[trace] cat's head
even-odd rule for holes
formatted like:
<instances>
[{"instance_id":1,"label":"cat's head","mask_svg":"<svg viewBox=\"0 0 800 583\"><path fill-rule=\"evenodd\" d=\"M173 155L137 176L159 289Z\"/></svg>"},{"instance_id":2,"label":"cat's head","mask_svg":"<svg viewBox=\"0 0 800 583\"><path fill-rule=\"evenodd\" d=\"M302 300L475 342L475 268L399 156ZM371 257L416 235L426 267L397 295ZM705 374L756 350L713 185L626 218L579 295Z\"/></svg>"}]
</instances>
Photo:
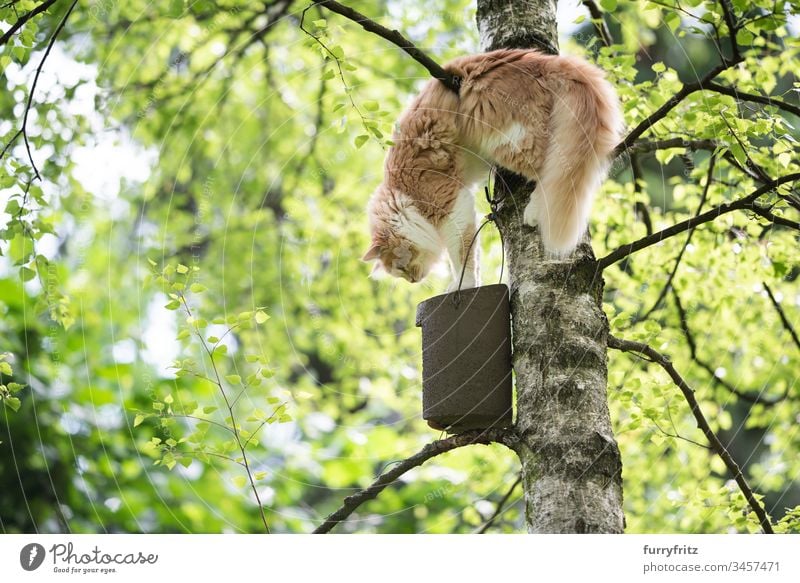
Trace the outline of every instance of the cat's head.
<instances>
[{"instance_id":1,"label":"cat's head","mask_svg":"<svg viewBox=\"0 0 800 583\"><path fill-rule=\"evenodd\" d=\"M404 279L412 283L418 283L427 276L438 259L438 255L420 247L401 234L393 231L385 231L381 233L376 233L377 237L361 259L365 261L376 261L374 270L382 270L392 276Z\"/></svg>"},{"instance_id":2,"label":"cat's head","mask_svg":"<svg viewBox=\"0 0 800 583\"><path fill-rule=\"evenodd\" d=\"M371 244L361 260L376 262L373 271L383 271L395 277L403 278L412 283L417 283L426 277L437 261L441 253L441 244L435 229L419 212L405 195L391 190L381 185L372 198L369 207L371 234Z\"/></svg>"}]
</instances>

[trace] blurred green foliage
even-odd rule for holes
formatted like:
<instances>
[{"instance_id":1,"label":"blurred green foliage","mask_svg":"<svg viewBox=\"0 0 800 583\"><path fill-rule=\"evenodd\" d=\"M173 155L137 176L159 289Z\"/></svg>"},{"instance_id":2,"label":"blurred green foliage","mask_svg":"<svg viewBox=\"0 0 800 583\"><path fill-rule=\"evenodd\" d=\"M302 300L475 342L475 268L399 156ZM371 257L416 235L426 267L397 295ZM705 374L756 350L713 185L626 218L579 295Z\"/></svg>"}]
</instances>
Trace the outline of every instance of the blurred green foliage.
<instances>
[{"instance_id":1,"label":"blurred green foliage","mask_svg":"<svg viewBox=\"0 0 800 583\"><path fill-rule=\"evenodd\" d=\"M0 410L0 528L6 532L261 532L264 528L249 484L222 429L190 415L233 426L219 388L242 387L239 423L255 427L283 407L253 438L246 449L271 532L309 532L352 491L366 486L387 466L437 437L420 419L420 335L413 325L415 304L445 288L444 273L415 288L401 281L369 279L359 257L368 244L364 203L381 176L383 158L394 119L427 74L396 47L317 7L309 10L304 23L317 40L300 30L303 1L79 2L46 62L27 127L41 182L35 179L21 138L7 151L0 175L0 354ZM736 212L696 229L675 276L672 289L652 311L687 236L679 235L606 270L606 311L616 335L648 342L669 355L697 392L701 406L736 458L782 530L798 530L798 365L800 354L761 284L767 281L794 327L800 328L798 232L748 212ZM680 394L660 368L613 351L609 356L609 400L623 461L628 532L748 532L758 528L721 463L707 449ZM721 3L701 0L600 2L616 44L602 48L587 19L561 47L599 62L619 91L630 128L731 53ZM411 472L337 528L341 532L472 532L490 517L519 472L514 455L498 445L455 450ZM642 139L715 140L717 163L704 209L746 195L759 185L746 171L751 161L774 177L798 171L798 118L771 107L704 90L692 94ZM637 182L628 156L619 157L597 200L591 229L597 256L695 214L702 198L711 152L681 147L637 154ZM718 76L717 83L798 104L798 2L731 0L737 18L747 21L737 36L746 60ZM438 0L425 6L405 1L351 4L410 37L439 61L479 50L472 1ZM69 2L57 2L47 13L32 19L0 49L0 142L4 147L19 129L36 66ZM514 533L524 529L519 487L491 530ZM490 279L501 263L500 240L486 229L482 238L484 271ZM183 289L152 284L154 265L186 266ZM775 215L798 221L789 188L765 197ZM0 7L2 31L38 3L21 0ZM751 403L730 389L778 402ZM195 315L186 322L184 292Z\"/></svg>"}]
</instances>

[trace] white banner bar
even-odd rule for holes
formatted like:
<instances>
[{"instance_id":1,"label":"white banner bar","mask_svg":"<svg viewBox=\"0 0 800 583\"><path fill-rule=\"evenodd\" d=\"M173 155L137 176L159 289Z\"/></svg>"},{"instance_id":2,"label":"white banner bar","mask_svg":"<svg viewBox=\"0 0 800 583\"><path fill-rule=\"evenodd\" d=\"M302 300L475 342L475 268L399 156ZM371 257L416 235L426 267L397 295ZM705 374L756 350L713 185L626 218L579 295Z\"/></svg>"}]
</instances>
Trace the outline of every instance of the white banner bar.
<instances>
[{"instance_id":1,"label":"white banner bar","mask_svg":"<svg viewBox=\"0 0 800 583\"><path fill-rule=\"evenodd\" d=\"M115 582L167 581L167 577L199 577L198 581L285 581L338 583L389 582L516 581L566 581L661 582L800 581L800 535L481 535L10 535L0 536L0 582L89 580Z\"/></svg>"}]
</instances>

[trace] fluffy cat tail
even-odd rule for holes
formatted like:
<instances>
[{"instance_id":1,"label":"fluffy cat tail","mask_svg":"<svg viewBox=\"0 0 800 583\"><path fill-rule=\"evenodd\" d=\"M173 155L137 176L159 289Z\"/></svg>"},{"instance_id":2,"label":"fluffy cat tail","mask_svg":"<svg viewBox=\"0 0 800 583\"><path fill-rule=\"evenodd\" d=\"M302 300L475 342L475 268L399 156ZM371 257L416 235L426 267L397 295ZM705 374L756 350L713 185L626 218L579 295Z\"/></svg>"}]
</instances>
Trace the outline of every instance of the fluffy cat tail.
<instances>
[{"instance_id":1,"label":"fluffy cat tail","mask_svg":"<svg viewBox=\"0 0 800 583\"><path fill-rule=\"evenodd\" d=\"M550 121L550 139L545 159L534 194L535 215L546 250L555 256L564 257L573 251L586 231L594 193L598 188L608 167L610 155L619 141L622 128L622 119L616 94L599 69L577 60L571 63L575 74L564 80L561 91L555 96Z\"/></svg>"}]
</instances>

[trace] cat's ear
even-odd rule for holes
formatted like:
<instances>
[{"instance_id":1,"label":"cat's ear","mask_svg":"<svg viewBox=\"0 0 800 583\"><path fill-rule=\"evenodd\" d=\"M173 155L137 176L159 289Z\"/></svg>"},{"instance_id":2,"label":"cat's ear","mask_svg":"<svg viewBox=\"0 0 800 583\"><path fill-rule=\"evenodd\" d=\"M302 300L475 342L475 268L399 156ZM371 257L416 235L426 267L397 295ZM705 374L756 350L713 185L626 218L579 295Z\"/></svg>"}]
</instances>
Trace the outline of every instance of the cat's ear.
<instances>
[{"instance_id":1,"label":"cat's ear","mask_svg":"<svg viewBox=\"0 0 800 583\"><path fill-rule=\"evenodd\" d=\"M382 248L382 247L377 244L373 243L363 256L362 261L366 262L374 260L379 258Z\"/></svg>"},{"instance_id":2,"label":"cat's ear","mask_svg":"<svg viewBox=\"0 0 800 583\"><path fill-rule=\"evenodd\" d=\"M387 274L381 263L376 261L374 264L372 269L368 277L376 280L381 279Z\"/></svg>"}]
</instances>

